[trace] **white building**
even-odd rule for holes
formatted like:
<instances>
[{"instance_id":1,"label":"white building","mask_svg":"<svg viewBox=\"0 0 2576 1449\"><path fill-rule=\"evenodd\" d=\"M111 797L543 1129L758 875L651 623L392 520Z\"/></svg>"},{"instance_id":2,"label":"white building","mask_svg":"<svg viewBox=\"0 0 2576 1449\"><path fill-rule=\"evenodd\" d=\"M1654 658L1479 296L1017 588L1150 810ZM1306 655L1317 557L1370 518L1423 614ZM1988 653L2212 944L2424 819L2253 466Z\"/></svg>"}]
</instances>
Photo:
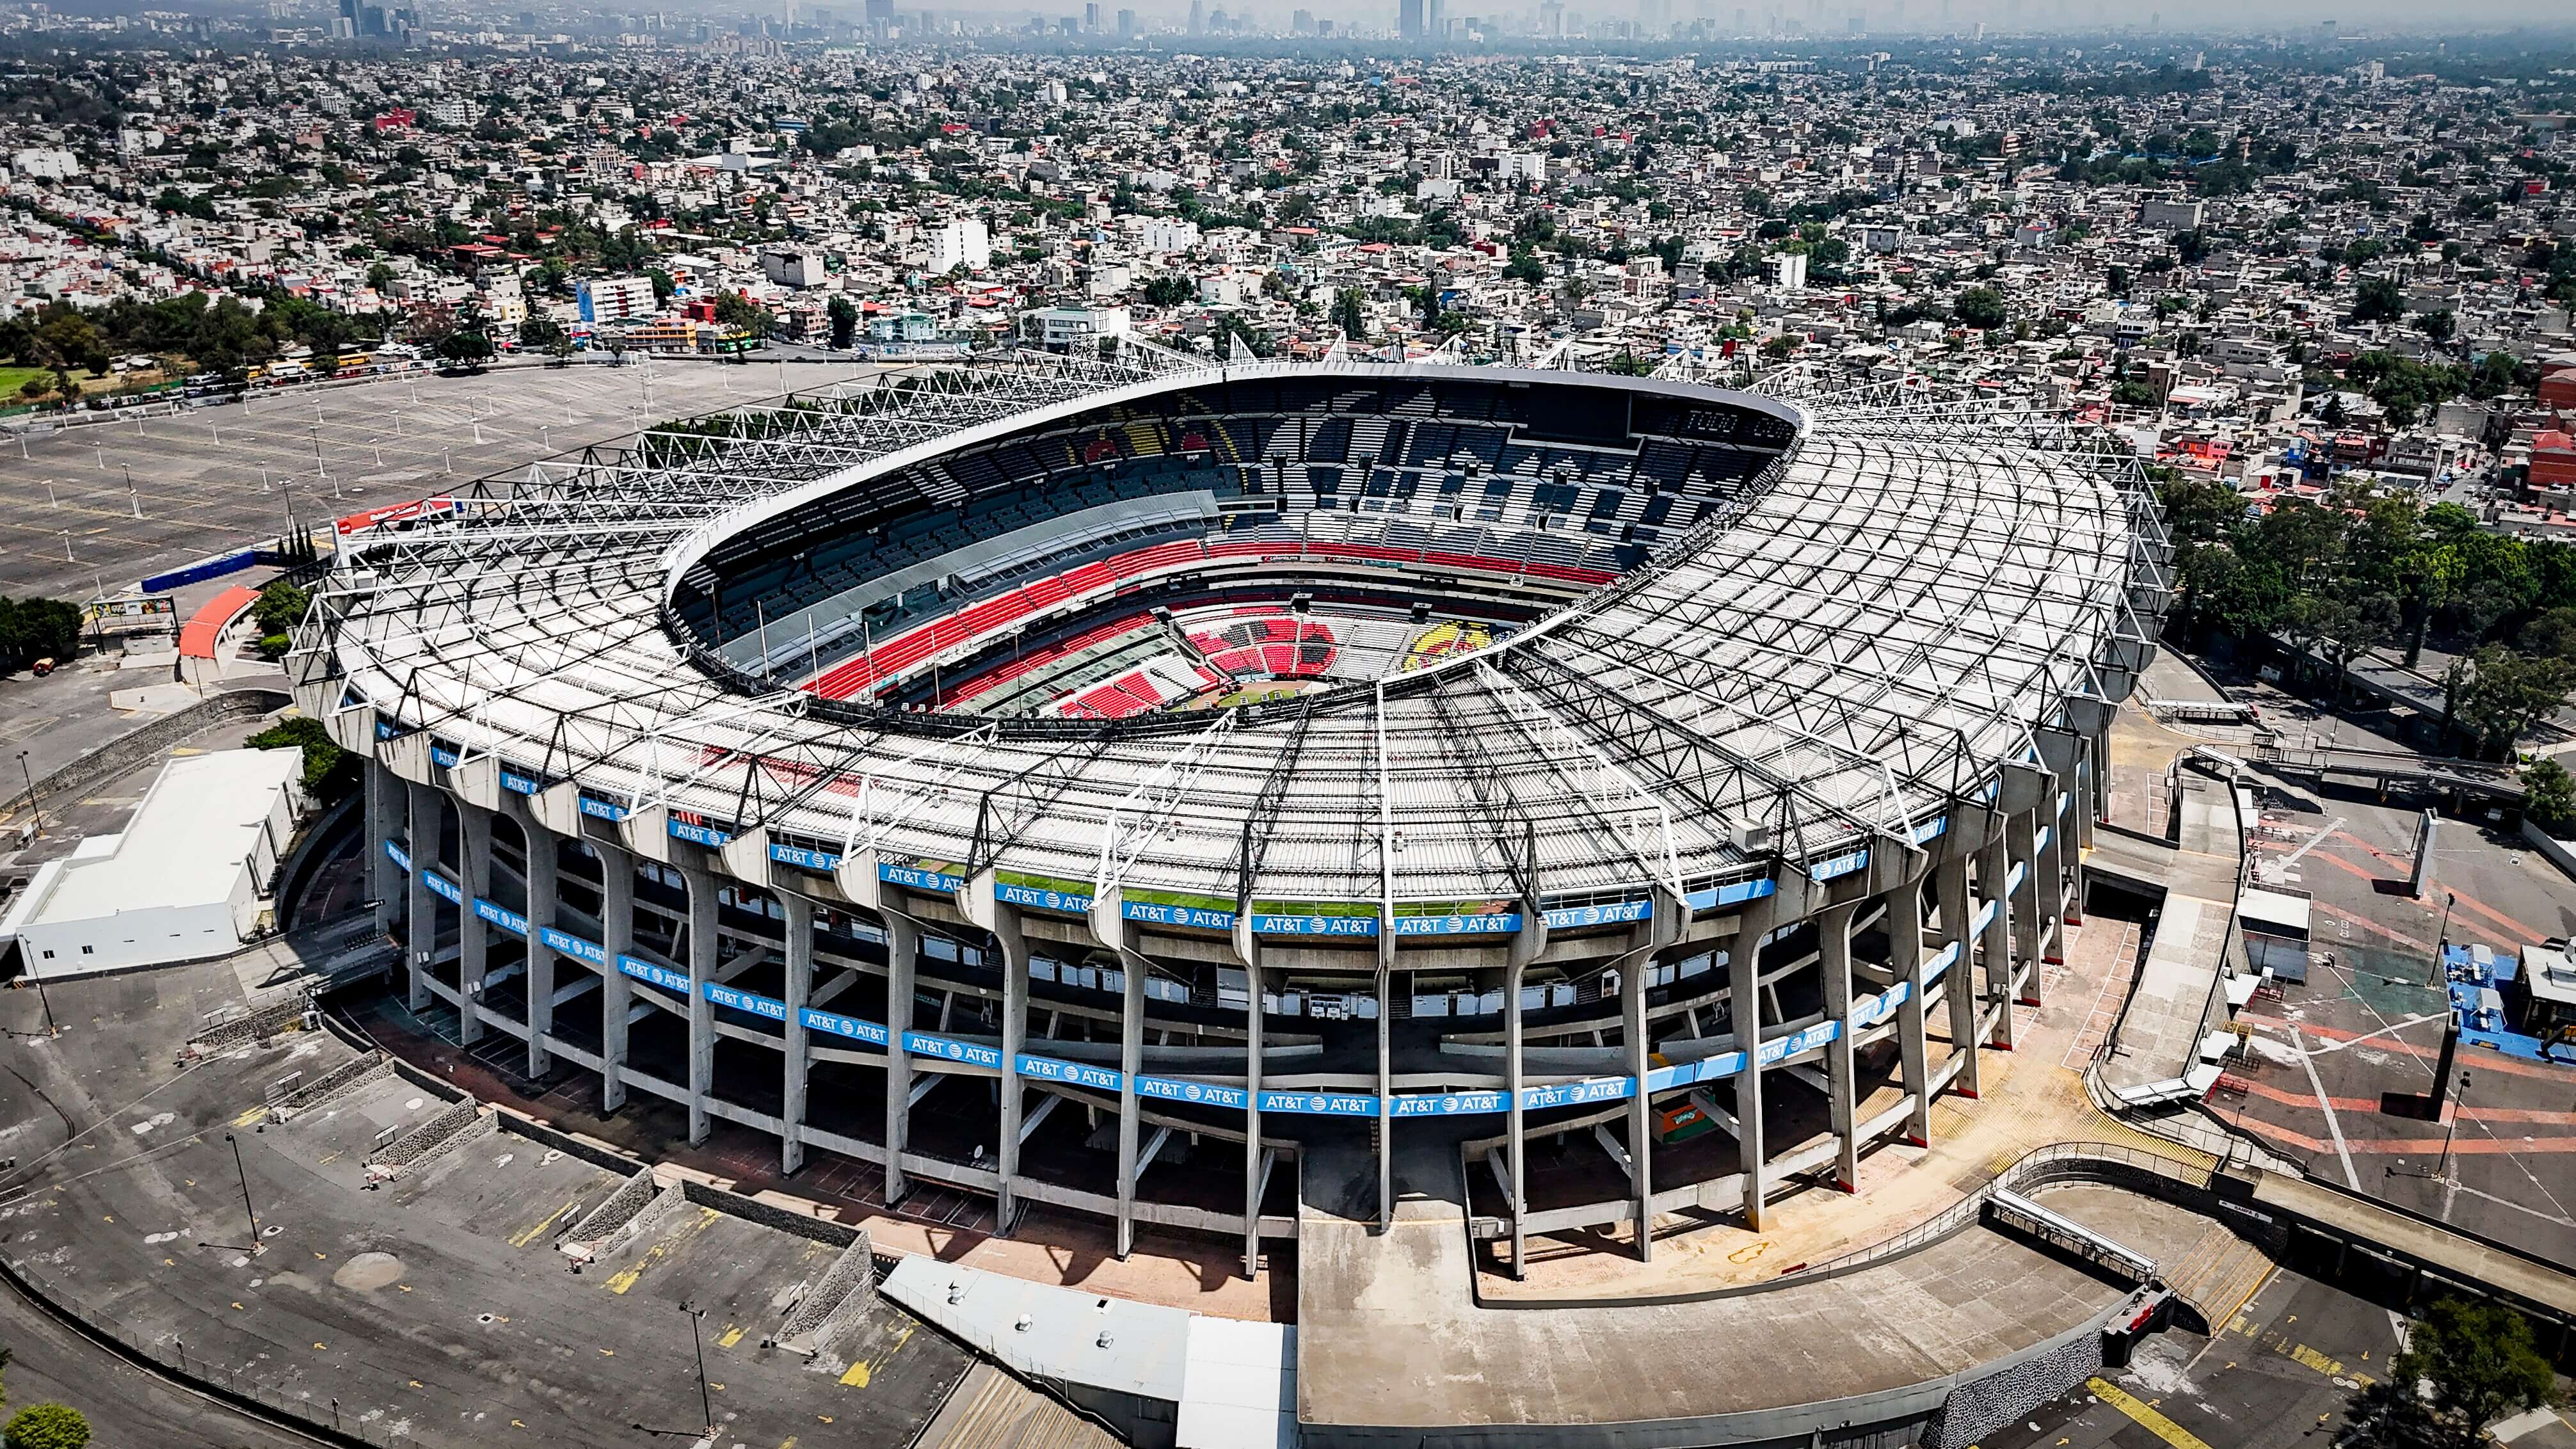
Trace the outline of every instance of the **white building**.
<instances>
[{"instance_id":1,"label":"white building","mask_svg":"<svg viewBox=\"0 0 2576 1449\"><path fill-rule=\"evenodd\" d=\"M781 286L802 289L822 286L829 276L823 253L811 247L772 246L761 249L760 262L764 275L773 283Z\"/></svg>"},{"instance_id":2,"label":"white building","mask_svg":"<svg viewBox=\"0 0 2576 1449\"><path fill-rule=\"evenodd\" d=\"M67 150L52 148L17 149L11 156L11 169L19 178L60 180L80 175L82 168L77 158Z\"/></svg>"},{"instance_id":3,"label":"white building","mask_svg":"<svg viewBox=\"0 0 2576 1449\"><path fill-rule=\"evenodd\" d=\"M1051 350L1072 351L1093 348L1101 341L1127 335L1131 315L1126 307L1079 308L1058 307L1038 309L1024 314L1022 336Z\"/></svg>"},{"instance_id":4,"label":"white building","mask_svg":"<svg viewBox=\"0 0 2576 1449\"><path fill-rule=\"evenodd\" d=\"M1149 217L1144 219L1139 239L1139 249L1148 255L1161 255L1188 251L1199 245L1201 238L1200 228L1195 222L1174 218Z\"/></svg>"},{"instance_id":5,"label":"white building","mask_svg":"<svg viewBox=\"0 0 2576 1449\"><path fill-rule=\"evenodd\" d=\"M303 807L301 749L244 750L175 758L165 765L122 834L89 838L69 857L43 864L0 922L0 938L14 939L26 972L38 977L62 977L227 955L254 933L274 926L269 890L280 857L289 845Z\"/></svg>"},{"instance_id":6,"label":"white building","mask_svg":"<svg viewBox=\"0 0 2576 1449\"><path fill-rule=\"evenodd\" d=\"M650 278L630 277L587 279L578 284L577 295L581 320L595 324L653 315L660 309Z\"/></svg>"},{"instance_id":7,"label":"white building","mask_svg":"<svg viewBox=\"0 0 2576 1449\"><path fill-rule=\"evenodd\" d=\"M971 272L985 271L990 265L990 235L986 223L977 219L958 219L946 224L933 233L931 271L936 274L944 274L962 265Z\"/></svg>"},{"instance_id":8,"label":"white building","mask_svg":"<svg viewBox=\"0 0 2576 1449\"><path fill-rule=\"evenodd\" d=\"M1807 277L1808 257L1804 252L1776 254L1766 259L1773 270L1775 286L1783 290L1799 290L1805 288Z\"/></svg>"}]
</instances>

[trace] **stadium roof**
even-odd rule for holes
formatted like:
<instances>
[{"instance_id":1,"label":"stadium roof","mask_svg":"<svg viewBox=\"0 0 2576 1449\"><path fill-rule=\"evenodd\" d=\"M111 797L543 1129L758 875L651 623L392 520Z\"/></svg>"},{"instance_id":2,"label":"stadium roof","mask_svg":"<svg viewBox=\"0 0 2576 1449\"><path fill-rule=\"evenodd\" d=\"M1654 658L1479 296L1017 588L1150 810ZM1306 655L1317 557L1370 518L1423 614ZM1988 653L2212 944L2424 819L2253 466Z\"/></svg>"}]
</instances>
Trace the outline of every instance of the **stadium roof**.
<instances>
[{"instance_id":1,"label":"stadium roof","mask_svg":"<svg viewBox=\"0 0 2576 1449\"><path fill-rule=\"evenodd\" d=\"M1659 886L1683 896L1769 874L1782 858L1814 870L1884 837L1923 838L1954 800L1977 796L2077 697L2102 697L2105 663L2132 656L2162 582L2163 534L2133 460L2044 415L1891 386L1838 394L1793 384L1776 400L1674 382L1632 383L1798 415L1802 432L1745 511L1714 521L1636 572L1489 648L1391 679L1289 703L1154 718L1146 729L901 714L834 704L707 669L676 640L666 601L678 572L753 518L1035 410L1206 382L1219 372L1137 352L1118 362L1024 356L948 371L909 391L852 383L694 431L649 434L638 447L487 483L460 513L363 548L329 579L293 660L299 682L345 681L325 713L370 705L394 732L424 731L460 759L487 754L530 783L574 780L604 798L965 876L992 866L1042 882L1217 900L1461 910L1467 903L1634 899ZM1330 363L1362 379L1462 373L1442 364ZM1534 385L1605 378L1476 370ZM1263 362L1227 374L1315 370Z\"/></svg>"}]
</instances>

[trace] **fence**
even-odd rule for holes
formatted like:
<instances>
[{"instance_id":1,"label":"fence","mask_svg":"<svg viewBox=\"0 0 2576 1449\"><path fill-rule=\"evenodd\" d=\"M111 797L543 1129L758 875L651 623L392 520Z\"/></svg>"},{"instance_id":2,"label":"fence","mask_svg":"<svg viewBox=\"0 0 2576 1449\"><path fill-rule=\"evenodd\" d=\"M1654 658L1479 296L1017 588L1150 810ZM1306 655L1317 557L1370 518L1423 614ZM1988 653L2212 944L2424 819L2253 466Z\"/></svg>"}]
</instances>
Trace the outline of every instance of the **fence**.
<instances>
[{"instance_id":1,"label":"fence","mask_svg":"<svg viewBox=\"0 0 2576 1449\"><path fill-rule=\"evenodd\" d=\"M184 1384L257 1417L282 1423L323 1442L351 1446L478 1445L489 1439L447 1436L441 1425L426 1434L418 1431L416 1415L379 1408L417 1398L426 1387L460 1402L490 1402L491 1386L481 1381L442 1381L416 1356L400 1367L369 1365L360 1370L335 1369L334 1384L356 1401L360 1387L381 1387L381 1399L344 1408L330 1392L291 1388L242 1370L200 1349L192 1350L178 1334L132 1321L86 1300L24 1258L0 1254L0 1276L57 1321L130 1362ZM293 1361L307 1346L276 1341L249 1328L223 1325L229 1356L263 1364Z\"/></svg>"}]
</instances>

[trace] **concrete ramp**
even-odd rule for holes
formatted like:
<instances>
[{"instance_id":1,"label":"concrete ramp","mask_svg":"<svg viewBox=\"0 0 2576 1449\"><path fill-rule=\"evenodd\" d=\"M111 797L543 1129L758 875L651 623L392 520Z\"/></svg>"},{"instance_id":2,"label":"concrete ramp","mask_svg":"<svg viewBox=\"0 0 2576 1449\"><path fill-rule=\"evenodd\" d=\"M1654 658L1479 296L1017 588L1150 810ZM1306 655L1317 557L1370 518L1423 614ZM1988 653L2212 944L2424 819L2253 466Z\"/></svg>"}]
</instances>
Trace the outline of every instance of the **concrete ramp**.
<instances>
[{"instance_id":1,"label":"concrete ramp","mask_svg":"<svg viewBox=\"0 0 2576 1449\"><path fill-rule=\"evenodd\" d=\"M2214 1083L2219 1073L2199 1060L2201 1044L2212 1027L2224 1024L2229 1004L2220 984L2241 952L2235 941L2235 906L2244 852L2243 822L2251 807L2231 783L2185 769L2178 774L2178 840L2163 856L2165 890L2156 932L2101 1069L2102 1085L2120 1102L2139 1107L2193 1098ZM2096 839L2133 845L2142 864L2152 854L2144 842L2102 831Z\"/></svg>"}]
</instances>

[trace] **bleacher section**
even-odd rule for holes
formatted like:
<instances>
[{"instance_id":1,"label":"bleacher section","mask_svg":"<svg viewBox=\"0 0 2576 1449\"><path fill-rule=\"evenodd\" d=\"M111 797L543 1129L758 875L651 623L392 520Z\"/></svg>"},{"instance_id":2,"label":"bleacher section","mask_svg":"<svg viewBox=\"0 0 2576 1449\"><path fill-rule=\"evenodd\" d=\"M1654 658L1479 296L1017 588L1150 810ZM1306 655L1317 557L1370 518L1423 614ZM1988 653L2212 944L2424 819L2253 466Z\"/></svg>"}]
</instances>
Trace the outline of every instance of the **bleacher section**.
<instances>
[{"instance_id":1,"label":"bleacher section","mask_svg":"<svg viewBox=\"0 0 2576 1449\"><path fill-rule=\"evenodd\" d=\"M1264 376L1180 388L1134 403L1100 408L862 482L735 536L690 570L673 601L683 623L718 645L761 631L781 668L824 668L814 687L840 698L1075 598L1212 560L1343 559L1590 585L1605 583L1730 506L1791 437L1789 423L1762 412L1567 378L1563 386L1518 387L1462 369L1454 379ZM1229 514L1218 528L1164 517L1074 543L1054 537L1009 558L948 566L957 550L1030 531L1073 510L1166 494L1212 495ZM920 582L890 597L870 598L864 586L910 568ZM811 609L814 631L778 623ZM844 594L866 603L866 614L838 607ZM739 643L725 652L747 661L759 651Z\"/></svg>"}]
</instances>

